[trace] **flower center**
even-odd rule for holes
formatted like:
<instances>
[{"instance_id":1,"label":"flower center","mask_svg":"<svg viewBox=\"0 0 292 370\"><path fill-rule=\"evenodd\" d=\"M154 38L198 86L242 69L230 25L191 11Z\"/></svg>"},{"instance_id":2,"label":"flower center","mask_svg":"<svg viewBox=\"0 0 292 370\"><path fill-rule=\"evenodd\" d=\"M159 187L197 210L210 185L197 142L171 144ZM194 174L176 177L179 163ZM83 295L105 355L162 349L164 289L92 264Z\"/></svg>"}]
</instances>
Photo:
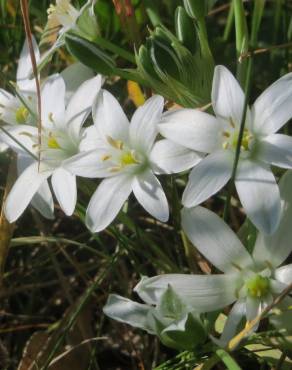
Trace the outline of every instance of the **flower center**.
<instances>
[{"instance_id":1,"label":"flower center","mask_svg":"<svg viewBox=\"0 0 292 370\"><path fill-rule=\"evenodd\" d=\"M270 289L270 283L269 278L260 276L261 275L255 275L246 282L247 294L252 297L255 298L259 298L263 297L267 295Z\"/></svg>"},{"instance_id":2,"label":"flower center","mask_svg":"<svg viewBox=\"0 0 292 370\"><path fill-rule=\"evenodd\" d=\"M109 151L109 153L104 154L101 158L102 161L106 161L110 160L113 166L108 168L110 172L118 172L130 166L136 165L140 165L143 163L143 159L137 151L125 146L124 142L120 140L116 140L108 136L107 139L108 144L112 147Z\"/></svg>"},{"instance_id":3,"label":"flower center","mask_svg":"<svg viewBox=\"0 0 292 370\"><path fill-rule=\"evenodd\" d=\"M47 141L47 144L50 149L61 149L61 147L58 142L55 136L54 137L52 133L50 133Z\"/></svg>"},{"instance_id":4,"label":"flower center","mask_svg":"<svg viewBox=\"0 0 292 370\"><path fill-rule=\"evenodd\" d=\"M236 127L234 123L231 118L229 122L230 123L230 127L228 126L226 130L224 130L222 134L223 136L223 141L222 145L223 149L231 149L235 150L237 146L239 137L239 132L236 128ZM239 148L243 151L249 151L250 149L250 144L253 138L253 136L247 128L245 128L243 134L241 142L241 147Z\"/></svg>"},{"instance_id":5,"label":"flower center","mask_svg":"<svg viewBox=\"0 0 292 370\"><path fill-rule=\"evenodd\" d=\"M29 115L29 111L28 110L25 106L20 106L16 111L15 116L17 123L21 124L25 123Z\"/></svg>"},{"instance_id":6,"label":"flower center","mask_svg":"<svg viewBox=\"0 0 292 370\"><path fill-rule=\"evenodd\" d=\"M244 129L243 135L241 143L241 150L246 151L250 150L249 149L249 146L250 142L253 137L251 133L250 133L248 129ZM235 134L233 140L233 148L236 149L238 142L238 134Z\"/></svg>"},{"instance_id":7,"label":"flower center","mask_svg":"<svg viewBox=\"0 0 292 370\"><path fill-rule=\"evenodd\" d=\"M135 153L132 149L132 151L128 151L123 153L120 158L121 164L123 166L125 166L135 164L139 164L139 162L135 157Z\"/></svg>"}]
</instances>

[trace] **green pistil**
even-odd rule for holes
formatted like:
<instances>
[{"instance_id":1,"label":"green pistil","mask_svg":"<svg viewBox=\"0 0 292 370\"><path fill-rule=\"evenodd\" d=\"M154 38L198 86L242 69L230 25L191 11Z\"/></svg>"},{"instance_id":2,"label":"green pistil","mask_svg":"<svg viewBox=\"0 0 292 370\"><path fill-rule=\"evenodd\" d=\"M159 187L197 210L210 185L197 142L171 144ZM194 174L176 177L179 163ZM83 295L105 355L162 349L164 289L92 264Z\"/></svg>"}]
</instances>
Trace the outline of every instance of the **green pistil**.
<instances>
[{"instance_id":1,"label":"green pistil","mask_svg":"<svg viewBox=\"0 0 292 370\"><path fill-rule=\"evenodd\" d=\"M124 166L130 165L137 164L139 163L135 157L133 153L134 152L128 151L123 153L120 160L121 160L121 165Z\"/></svg>"},{"instance_id":2,"label":"green pistil","mask_svg":"<svg viewBox=\"0 0 292 370\"><path fill-rule=\"evenodd\" d=\"M270 282L268 278L260 276L261 275L256 275L250 279L246 282L246 286L248 295L254 298L259 298L263 297L267 295L270 289Z\"/></svg>"},{"instance_id":3,"label":"green pistil","mask_svg":"<svg viewBox=\"0 0 292 370\"><path fill-rule=\"evenodd\" d=\"M59 144L54 136L50 136L48 139L48 147L51 149L59 149L61 148Z\"/></svg>"},{"instance_id":4,"label":"green pistil","mask_svg":"<svg viewBox=\"0 0 292 370\"><path fill-rule=\"evenodd\" d=\"M23 106L22 106L18 108L15 115L17 123L22 124L24 124L26 121L29 115L29 112L27 108Z\"/></svg>"}]
</instances>

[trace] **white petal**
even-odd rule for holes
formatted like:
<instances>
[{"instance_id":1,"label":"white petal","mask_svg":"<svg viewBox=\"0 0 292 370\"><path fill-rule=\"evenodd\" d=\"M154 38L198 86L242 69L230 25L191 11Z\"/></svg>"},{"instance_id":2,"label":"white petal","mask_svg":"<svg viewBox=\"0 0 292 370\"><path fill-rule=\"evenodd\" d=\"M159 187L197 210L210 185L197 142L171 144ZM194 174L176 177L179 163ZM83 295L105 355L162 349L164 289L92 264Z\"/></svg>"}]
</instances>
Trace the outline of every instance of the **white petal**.
<instances>
[{"instance_id":1,"label":"white petal","mask_svg":"<svg viewBox=\"0 0 292 370\"><path fill-rule=\"evenodd\" d=\"M103 180L93 195L88 205L86 217L86 223L89 229L93 232L99 232L108 226L116 216L132 191L132 177L122 174L124 175L119 175Z\"/></svg>"},{"instance_id":2,"label":"white petal","mask_svg":"<svg viewBox=\"0 0 292 370\"><path fill-rule=\"evenodd\" d=\"M105 140L108 136L115 140L120 140L124 142L129 142L129 122L119 103L114 96L105 90L102 90L97 98L95 106L93 108L93 114L94 122L99 132Z\"/></svg>"},{"instance_id":3,"label":"white petal","mask_svg":"<svg viewBox=\"0 0 292 370\"><path fill-rule=\"evenodd\" d=\"M5 89L0 89L0 120L10 125L17 125L18 123L16 117L17 110L21 107L21 104L19 100L11 94L4 90Z\"/></svg>"},{"instance_id":4,"label":"white petal","mask_svg":"<svg viewBox=\"0 0 292 370\"><path fill-rule=\"evenodd\" d=\"M161 118L162 113L164 105L164 101L163 96L155 95L150 98L141 106L136 110L132 118L130 125L130 140L133 147L143 152L148 153L151 149L158 132L158 128L157 125Z\"/></svg>"},{"instance_id":5,"label":"white petal","mask_svg":"<svg viewBox=\"0 0 292 370\"><path fill-rule=\"evenodd\" d=\"M257 158L267 163L284 168L292 168L292 139L290 136L281 134L273 134L266 137L262 140L258 142L257 147L258 145L257 152Z\"/></svg>"},{"instance_id":6,"label":"white petal","mask_svg":"<svg viewBox=\"0 0 292 370\"><path fill-rule=\"evenodd\" d=\"M292 264L289 264L276 269L275 274L275 278L281 282L288 285L292 283Z\"/></svg>"},{"instance_id":7,"label":"white petal","mask_svg":"<svg viewBox=\"0 0 292 370\"><path fill-rule=\"evenodd\" d=\"M1 136L0 139L0 153L2 153L8 149L9 148L8 145L3 142L1 142Z\"/></svg>"},{"instance_id":8,"label":"white petal","mask_svg":"<svg viewBox=\"0 0 292 370\"><path fill-rule=\"evenodd\" d=\"M23 92L32 92L36 90L36 87L34 78L29 79L32 73L32 66L30 54L27 40L26 38L21 52L17 70L17 74L16 78L19 89ZM40 53L36 41L34 37L32 37L33 49L37 64L40 58Z\"/></svg>"},{"instance_id":9,"label":"white petal","mask_svg":"<svg viewBox=\"0 0 292 370\"><path fill-rule=\"evenodd\" d=\"M53 175L51 180L54 193L61 207L65 214L69 216L73 214L76 204L77 198L77 194L76 177L66 170L62 168L58 168L58 169L54 171Z\"/></svg>"},{"instance_id":10,"label":"white petal","mask_svg":"<svg viewBox=\"0 0 292 370\"><path fill-rule=\"evenodd\" d=\"M154 174L149 170L147 170L142 173L138 175L134 178L133 185L133 190L134 194L138 201L144 208L144 209L154 217L163 222L167 221L169 217L169 211L167 199L161 185L159 181Z\"/></svg>"},{"instance_id":11,"label":"white petal","mask_svg":"<svg viewBox=\"0 0 292 370\"><path fill-rule=\"evenodd\" d=\"M31 203L33 207L39 211L42 215L44 217L48 219L54 219L54 204L52 195L47 181L44 181L32 199Z\"/></svg>"},{"instance_id":12,"label":"white petal","mask_svg":"<svg viewBox=\"0 0 292 370\"><path fill-rule=\"evenodd\" d=\"M284 261L285 261L292 251L292 229L291 225L292 215L292 171L287 171L282 177L279 183L280 192L282 203L282 216L277 230L271 235L265 235L259 232L254 249L253 256L256 261L264 263L267 261L271 265L275 267L279 266Z\"/></svg>"},{"instance_id":13,"label":"white petal","mask_svg":"<svg viewBox=\"0 0 292 370\"><path fill-rule=\"evenodd\" d=\"M267 234L272 234L278 226L281 215L281 206L279 189L273 174L270 169L264 166L264 164L246 159L247 160L240 160L238 166L236 179L235 183L238 195L247 215L260 231Z\"/></svg>"},{"instance_id":14,"label":"white petal","mask_svg":"<svg viewBox=\"0 0 292 370\"><path fill-rule=\"evenodd\" d=\"M83 131L80 144L79 145L79 149L81 152L84 151L88 151L104 147L104 141L101 137L95 125L91 125L93 126L86 127Z\"/></svg>"},{"instance_id":15,"label":"white petal","mask_svg":"<svg viewBox=\"0 0 292 370\"><path fill-rule=\"evenodd\" d=\"M244 94L239 84L235 78L232 74L226 67L220 65L215 67L213 80L212 91L212 105L215 112L217 116L227 120L232 119L234 125L239 126L241 122L243 112L244 102Z\"/></svg>"},{"instance_id":16,"label":"white petal","mask_svg":"<svg viewBox=\"0 0 292 370\"><path fill-rule=\"evenodd\" d=\"M292 116L292 73L288 73L276 81L260 95L254 104L252 111L253 119L253 131L261 135L267 135L277 132Z\"/></svg>"},{"instance_id":17,"label":"white petal","mask_svg":"<svg viewBox=\"0 0 292 370\"><path fill-rule=\"evenodd\" d=\"M86 81L82 83L80 87L77 90L72 96L68 104L66 111L66 123L70 128L73 137L78 139L80 130L85 120L90 113L92 109L93 104L100 91L102 80L101 75L97 75L97 76Z\"/></svg>"},{"instance_id":18,"label":"white petal","mask_svg":"<svg viewBox=\"0 0 292 370\"><path fill-rule=\"evenodd\" d=\"M66 68L61 72L61 76L63 77L66 87L66 93L65 98L66 104L67 104L72 96L81 84L85 81L93 77L94 77L94 75L91 69L81 63L77 62L72 64Z\"/></svg>"},{"instance_id":19,"label":"white petal","mask_svg":"<svg viewBox=\"0 0 292 370\"><path fill-rule=\"evenodd\" d=\"M147 322L147 318L148 312L152 308L144 304L137 303L121 296L114 294L110 294L106 304L103 308L103 312L108 316L113 319L117 321L131 325L131 326L140 328L146 330L150 333L154 333L149 326Z\"/></svg>"},{"instance_id":20,"label":"white petal","mask_svg":"<svg viewBox=\"0 0 292 370\"><path fill-rule=\"evenodd\" d=\"M51 175L51 171L38 171L38 163L34 163L30 166L19 176L11 190L6 200L5 207L5 215L9 222L14 222L24 211L30 202L32 198L38 190L44 181Z\"/></svg>"},{"instance_id":21,"label":"white petal","mask_svg":"<svg viewBox=\"0 0 292 370\"><path fill-rule=\"evenodd\" d=\"M155 168L155 173L166 173L164 174L178 173L189 169L196 165L203 157L202 154L184 147L169 140L163 139L155 143L153 148L150 154L150 159Z\"/></svg>"},{"instance_id":22,"label":"white petal","mask_svg":"<svg viewBox=\"0 0 292 370\"><path fill-rule=\"evenodd\" d=\"M210 154L199 162L193 169L190 174L188 183L183 193L182 202L185 207L192 207L198 205L219 191L227 183L231 176L232 170L232 154L227 150L222 150Z\"/></svg>"},{"instance_id":23,"label":"white petal","mask_svg":"<svg viewBox=\"0 0 292 370\"><path fill-rule=\"evenodd\" d=\"M34 139L37 138L37 128L32 126L26 125L16 125L18 126L5 127L11 136L8 136L7 134L0 130L0 139L13 150L18 153L28 155L27 151L22 147L23 145L27 150L35 155L37 154L37 147L35 146L36 142ZM22 146L19 145L18 143L22 144Z\"/></svg>"},{"instance_id":24,"label":"white petal","mask_svg":"<svg viewBox=\"0 0 292 370\"><path fill-rule=\"evenodd\" d=\"M242 300L239 300L235 303L230 311L221 336L219 340L215 341L222 347L226 347L226 346L231 339L236 335L238 326L242 320L246 315L246 303L245 299L240 299Z\"/></svg>"},{"instance_id":25,"label":"white petal","mask_svg":"<svg viewBox=\"0 0 292 370\"><path fill-rule=\"evenodd\" d=\"M182 226L188 237L196 248L215 266L220 270L224 272L235 271L239 272L239 268L244 268L253 265L252 259L249 254L233 231L228 226L223 220L214 213L207 209L202 207L197 207L190 209L184 208L182 212Z\"/></svg>"},{"instance_id":26,"label":"white petal","mask_svg":"<svg viewBox=\"0 0 292 370\"><path fill-rule=\"evenodd\" d=\"M221 126L217 119L211 115L195 109L182 109L165 113L164 113L161 122L158 126L159 131L163 136L172 141L193 150L209 153L218 149L221 147Z\"/></svg>"},{"instance_id":27,"label":"white petal","mask_svg":"<svg viewBox=\"0 0 292 370\"><path fill-rule=\"evenodd\" d=\"M54 128L56 125L62 129L65 125L65 84L63 78L58 74L54 74L47 79L44 84L42 88L41 96L42 110L42 126L49 128Z\"/></svg>"},{"instance_id":28,"label":"white petal","mask_svg":"<svg viewBox=\"0 0 292 370\"><path fill-rule=\"evenodd\" d=\"M173 274L166 274L148 278L144 278L134 289L144 301L150 304L157 304L159 301L166 288L170 285L178 296L182 298L184 302L190 306L195 310L199 312L210 312L224 307L236 300L236 280L232 274L224 275L195 275Z\"/></svg>"},{"instance_id":29,"label":"white petal","mask_svg":"<svg viewBox=\"0 0 292 370\"><path fill-rule=\"evenodd\" d=\"M33 197L31 201L31 205L41 213L45 218L52 219L54 218L54 204L53 199L47 180L45 180L41 185L36 193ZM17 159L17 170L19 175L27 168L32 164L36 162L31 156L18 154Z\"/></svg>"},{"instance_id":30,"label":"white petal","mask_svg":"<svg viewBox=\"0 0 292 370\"><path fill-rule=\"evenodd\" d=\"M110 167L114 166L109 164L109 160L102 160L102 157L107 153L101 149L94 149L94 150L83 152L71 157L63 162L62 166L72 173L78 176L89 178L100 178L109 177L113 175L110 171Z\"/></svg>"},{"instance_id":31,"label":"white petal","mask_svg":"<svg viewBox=\"0 0 292 370\"><path fill-rule=\"evenodd\" d=\"M257 317L260 314L261 310L261 304L260 299L247 296L246 301L246 317L248 321L250 321Z\"/></svg>"},{"instance_id":32,"label":"white petal","mask_svg":"<svg viewBox=\"0 0 292 370\"><path fill-rule=\"evenodd\" d=\"M277 280L270 278L269 281L270 281L270 285L271 293L275 295L278 295L282 293L285 288L287 288L287 284L284 282L279 281L281 280ZM272 297L268 299L271 301L273 301L273 297ZM282 303L283 305L283 302Z\"/></svg>"},{"instance_id":33,"label":"white petal","mask_svg":"<svg viewBox=\"0 0 292 370\"><path fill-rule=\"evenodd\" d=\"M7 106L10 102L11 101L15 99L15 97L11 94L5 90L4 89L0 89L0 113L2 108L3 107Z\"/></svg>"}]
</instances>

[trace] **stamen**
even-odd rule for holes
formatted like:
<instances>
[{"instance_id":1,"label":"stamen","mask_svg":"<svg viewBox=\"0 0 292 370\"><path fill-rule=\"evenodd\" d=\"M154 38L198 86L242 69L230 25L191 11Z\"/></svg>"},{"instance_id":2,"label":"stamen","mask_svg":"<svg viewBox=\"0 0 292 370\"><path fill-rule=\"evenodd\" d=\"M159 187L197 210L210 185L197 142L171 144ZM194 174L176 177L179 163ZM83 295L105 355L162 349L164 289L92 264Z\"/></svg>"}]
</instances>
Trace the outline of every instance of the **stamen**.
<instances>
[{"instance_id":1,"label":"stamen","mask_svg":"<svg viewBox=\"0 0 292 370\"><path fill-rule=\"evenodd\" d=\"M124 145L122 141L120 140L115 140L111 137L110 136L106 136L106 138L109 144L113 147L119 150L122 150Z\"/></svg>"},{"instance_id":2,"label":"stamen","mask_svg":"<svg viewBox=\"0 0 292 370\"><path fill-rule=\"evenodd\" d=\"M113 166L115 167L111 167L109 170L109 172L113 173L118 172L122 169L122 166Z\"/></svg>"},{"instance_id":3,"label":"stamen","mask_svg":"<svg viewBox=\"0 0 292 370\"><path fill-rule=\"evenodd\" d=\"M106 161L110 159L111 157L112 159L112 156L108 154L104 154L106 155L102 155L101 158L102 161Z\"/></svg>"},{"instance_id":4,"label":"stamen","mask_svg":"<svg viewBox=\"0 0 292 370\"><path fill-rule=\"evenodd\" d=\"M235 128L235 124L232 118L230 116L229 118L229 122L232 128Z\"/></svg>"},{"instance_id":5,"label":"stamen","mask_svg":"<svg viewBox=\"0 0 292 370\"><path fill-rule=\"evenodd\" d=\"M53 118L53 114L51 111L48 115L49 121L52 121L50 122L55 123L54 119Z\"/></svg>"}]
</instances>

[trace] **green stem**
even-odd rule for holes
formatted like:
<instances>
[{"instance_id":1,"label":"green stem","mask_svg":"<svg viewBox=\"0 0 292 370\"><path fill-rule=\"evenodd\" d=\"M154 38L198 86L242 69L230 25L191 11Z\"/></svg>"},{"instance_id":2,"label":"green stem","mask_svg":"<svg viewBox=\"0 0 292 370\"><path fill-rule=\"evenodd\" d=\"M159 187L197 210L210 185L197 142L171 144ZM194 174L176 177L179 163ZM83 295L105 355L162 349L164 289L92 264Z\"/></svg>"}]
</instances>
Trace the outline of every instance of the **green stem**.
<instances>
[{"instance_id":1,"label":"green stem","mask_svg":"<svg viewBox=\"0 0 292 370\"><path fill-rule=\"evenodd\" d=\"M248 51L248 46L249 42L248 31L245 13L243 4L242 0L233 0L234 10L235 22L236 40L236 44L237 58L240 59L240 56ZM237 79L243 87L246 80L247 66L247 59L243 59L237 66Z\"/></svg>"},{"instance_id":2,"label":"green stem","mask_svg":"<svg viewBox=\"0 0 292 370\"><path fill-rule=\"evenodd\" d=\"M258 0L254 2L253 16L252 19L251 35L250 40L250 47L252 48L256 48L259 29L265 5L265 0Z\"/></svg>"},{"instance_id":3,"label":"green stem","mask_svg":"<svg viewBox=\"0 0 292 370\"><path fill-rule=\"evenodd\" d=\"M231 31L233 23L234 13L234 5L232 2L229 9L229 11L225 27L223 37L223 41L226 42L229 38Z\"/></svg>"},{"instance_id":4,"label":"green stem","mask_svg":"<svg viewBox=\"0 0 292 370\"><path fill-rule=\"evenodd\" d=\"M227 222L229 214L231 198L234 186L239 159L240 155L240 151L245 125L246 117L251 86L251 75L253 60L251 56L248 60L247 68L246 81L246 85L245 98L242 117L240 127L237 144L236 147L234 160L233 165L230 185L229 186L225 204L223 216L224 220Z\"/></svg>"},{"instance_id":5,"label":"green stem","mask_svg":"<svg viewBox=\"0 0 292 370\"><path fill-rule=\"evenodd\" d=\"M214 63L212 54L210 48L208 40L207 30L205 20L205 18L199 18L197 21L198 35L200 42L202 55L210 64L213 68Z\"/></svg>"}]
</instances>

